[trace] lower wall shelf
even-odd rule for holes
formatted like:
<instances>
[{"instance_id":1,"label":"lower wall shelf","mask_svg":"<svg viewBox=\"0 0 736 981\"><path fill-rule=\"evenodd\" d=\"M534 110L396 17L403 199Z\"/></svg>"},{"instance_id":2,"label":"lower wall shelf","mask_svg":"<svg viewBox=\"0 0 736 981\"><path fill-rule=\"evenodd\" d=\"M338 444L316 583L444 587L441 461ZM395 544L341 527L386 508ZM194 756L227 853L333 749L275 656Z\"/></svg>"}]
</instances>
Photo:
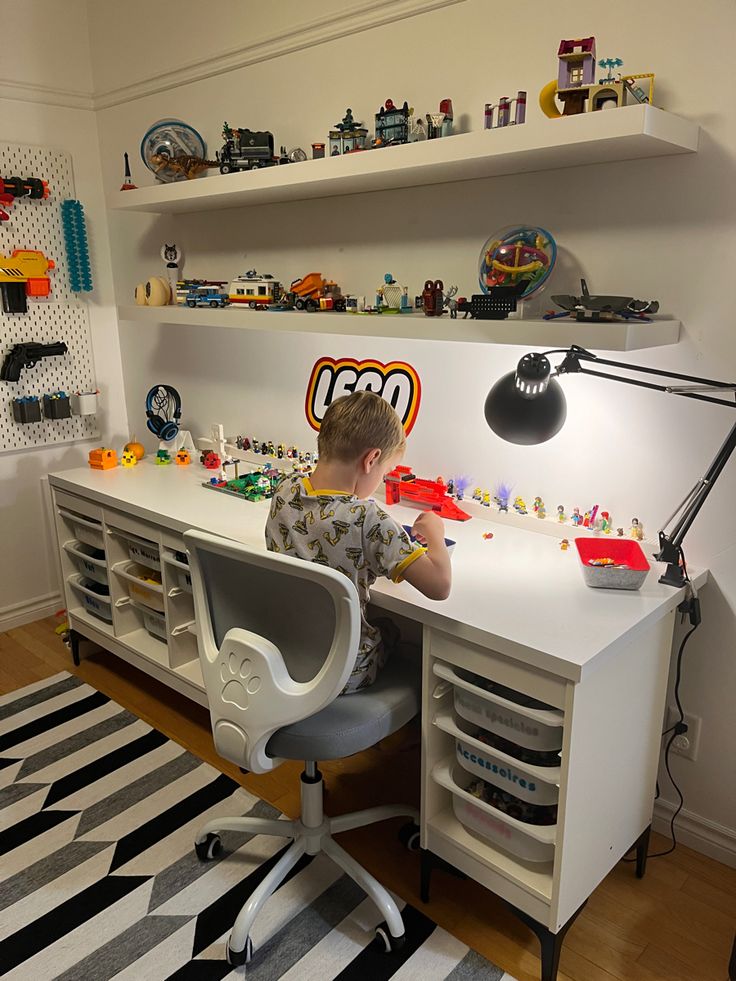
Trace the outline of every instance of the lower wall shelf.
<instances>
[{"instance_id":1,"label":"lower wall shelf","mask_svg":"<svg viewBox=\"0 0 736 981\"><path fill-rule=\"evenodd\" d=\"M649 322L633 321L613 323L581 323L571 320L508 320L498 321L425 317L421 313L369 315L331 312L260 311L238 308L192 310L184 306L150 307L132 305L117 307L120 322L133 321L181 326L222 327L240 330L297 333L315 333L438 341L565 347L575 344L591 350L625 351L675 344L680 337L681 321L662 317Z\"/></svg>"}]
</instances>

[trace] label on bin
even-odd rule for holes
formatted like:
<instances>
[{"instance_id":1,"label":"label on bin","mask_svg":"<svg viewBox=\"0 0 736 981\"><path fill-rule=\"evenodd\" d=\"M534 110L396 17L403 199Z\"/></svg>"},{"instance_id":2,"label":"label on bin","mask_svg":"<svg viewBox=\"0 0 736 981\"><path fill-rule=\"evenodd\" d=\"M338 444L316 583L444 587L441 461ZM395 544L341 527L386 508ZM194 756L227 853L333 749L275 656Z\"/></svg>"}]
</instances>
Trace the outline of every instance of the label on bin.
<instances>
[{"instance_id":1,"label":"label on bin","mask_svg":"<svg viewBox=\"0 0 736 981\"><path fill-rule=\"evenodd\" d=\"M521 777L509 766L504 766L466 749L458 742L456 743L458 755L463 757L473 764L509 781L530 792L534 792L537 788L534 781L525 777Z\"/></svg>"}]
</instances>

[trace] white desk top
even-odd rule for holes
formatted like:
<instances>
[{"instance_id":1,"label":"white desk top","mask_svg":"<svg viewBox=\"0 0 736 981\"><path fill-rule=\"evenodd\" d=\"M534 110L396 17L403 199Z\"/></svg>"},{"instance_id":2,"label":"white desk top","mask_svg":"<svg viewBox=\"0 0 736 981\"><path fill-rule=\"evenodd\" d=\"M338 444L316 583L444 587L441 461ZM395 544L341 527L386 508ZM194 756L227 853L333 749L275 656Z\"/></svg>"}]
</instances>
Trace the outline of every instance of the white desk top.
<instances>
[{"instance_id":1,"label":"white desk top","mask_svg":"<svg viewBox=\"0 0 736 981\"><path fill-rule=\"evenodd\" d=\"M446 521L446 534L457 542L452 556L453 589L446 601L429 601L408 583L395 584L380 579L372 589L372 602L376 606L441 629L567 679L578 682L594 661L626 644L634 632L666 615L682 600L683 591L656 582L664 567L652 562L652 569L640 591L595 590L584 585L571 529L566 529L572 547L563 553L555 537L494 522L492 511L488 520L474 518L466 522ZM157 466L145 461L135 467L99 471L84 467L50 475L51 485L181 533L192 527L265 548L263 531L269 502L251 503L201 487L208 473L195 463L188 467ZM401 505L386 508L401 523L412 523L417 511ZM707 572L690 572L698 587L707 581ZM493 530L492 540L483 540L483 531Z\"/></svg>"}]
</instances>

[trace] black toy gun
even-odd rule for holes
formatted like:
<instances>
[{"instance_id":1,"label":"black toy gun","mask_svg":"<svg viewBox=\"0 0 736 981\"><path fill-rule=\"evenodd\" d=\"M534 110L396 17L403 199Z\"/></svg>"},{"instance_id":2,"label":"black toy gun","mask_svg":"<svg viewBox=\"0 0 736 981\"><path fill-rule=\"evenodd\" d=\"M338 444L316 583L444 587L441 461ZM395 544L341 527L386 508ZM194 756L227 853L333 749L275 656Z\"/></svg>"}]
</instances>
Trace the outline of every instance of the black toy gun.
<instances>
[{"instance_id":1,"label":"black toy gun","mask_svg":"<svg viewBox=\"0 0 736 981\"><path fill-rule=\"evenodd\" d=\"M33 343L16 344L4 358L0 372L0 380L11 382L18 382L22 368L33 368L38 361L46 357L62 355L68 352L67 345L63 342L55 342L47 344Z\"/></svg>"}]
</instances>

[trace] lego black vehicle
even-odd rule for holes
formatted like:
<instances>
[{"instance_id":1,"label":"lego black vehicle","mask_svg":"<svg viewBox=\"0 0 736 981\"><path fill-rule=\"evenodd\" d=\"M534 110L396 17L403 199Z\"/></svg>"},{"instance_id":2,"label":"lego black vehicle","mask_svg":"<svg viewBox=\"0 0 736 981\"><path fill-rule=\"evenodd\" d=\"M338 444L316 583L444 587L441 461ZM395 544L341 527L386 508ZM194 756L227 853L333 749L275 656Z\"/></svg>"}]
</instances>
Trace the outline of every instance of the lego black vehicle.
<instances>
[{"instance_id":1,"label":"lego black vehicle","mask_svg":"<svg viewBox=\"0 0 736 981\"><path fill-rule=\"evenodd\" d=\"M272 133L268 131L255 131L245 128L231 128L225 121L222 134L224 142L219 155L219 165L220 173L225 174L244 170L257 169L278 164L279 160L274 153L274 138Z\"/></svg>"},{"instance_id":2,"label":"lego black vehicle","mask_svg":"<svg viewBox=\"0 0 736 981\"><path fill-rule=\"evenodd\" d=\"M590 294L585 279L581 279L581 295L552 295L551 300L564 311L547 314L544 319L554 319L570 315L578 321L586 321L593 322L635 319L648 320L647 314L655 314L660 308L657 300L638 300L630 296L600 295Z\"/></svg>"}]
</instances>

